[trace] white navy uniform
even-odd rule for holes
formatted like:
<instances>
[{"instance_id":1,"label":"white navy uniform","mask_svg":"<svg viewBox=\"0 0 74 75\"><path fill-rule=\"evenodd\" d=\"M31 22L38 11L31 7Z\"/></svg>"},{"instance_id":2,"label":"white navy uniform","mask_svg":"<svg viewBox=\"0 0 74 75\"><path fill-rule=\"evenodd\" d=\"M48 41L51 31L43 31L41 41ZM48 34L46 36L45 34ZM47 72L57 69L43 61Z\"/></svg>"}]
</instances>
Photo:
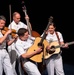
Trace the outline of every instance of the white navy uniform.
<instances>
[{"instance_id":1,"label":"white navy uniform","mask_svg":"<svg viewBox=\"0 0 74 75\"><path fill-rule=\"evenodd\" d=\"M17 75L15 70L16 60L17 55L16 52L15 46L15 42L13 42L9 47L8 45L8 50L11 60L11 61L15 75ZM13 20L10 25L8 27L9 29L13 29L17 31L16 32L21 28L23 28L27 29L27 25L26 25L22 22L20 21L17 25ZM13 39L11 37L10 35L10 39Z\"/></svg>"},{"instance_id":2,"label":"white navy uniform","mask_svg":"<svg viewBox=\"0 0 74 75\"><path fill-rule=\"evenodd\" d=\"M19 57L23 54L27 52L28 48L32 46L33 44L33 42L34 38L29 37L26 41L22 41L18 38L17 42L16 40L16 46L15 44L17 52L17 53ZM41 75L38 69L36 64L26 59L23 61L25 61L24 65L25 71L26 71L28 75ZM27 61L26 62L26 60L27 60Z\"/></svg>"},{"instance_id":3,"label":"white navy uniform","mask_svg":"<svg viewBox=\"0 0 74 75\"><path fill-rule=\"evenodd\" d=\"M61 54L59 53L57 54L55 56L55 54L50 57L51 58L46 59L46 65L48 73L48 75L54 75L54 70L55 68L56 75L64 75L63 65L62 60ZM52 36L49 32L47 36L46 35L46 39L50 44L51 40L53 43L54 41L58 42L58 39L55 32L54 33ZM57 32L61 43L62 41L63 43L63 38L61 33L59 32Z\"/></svg>"},{"instance_id":4,"label":"white navy uniform","mask_svg":"<svg viewBox=\"0 0 74 75\"><path fill-rule=\"evenodd\" d=\"M10 62L10 58L8 52L6 50L6 40L1 44L0 45L0 75L2 75L3 71L4 68L5 75L16 75L14 74L13 73L12 66ZM4 36L2 34L0 30L0 38Z\"/></svg>"}]
</instances>

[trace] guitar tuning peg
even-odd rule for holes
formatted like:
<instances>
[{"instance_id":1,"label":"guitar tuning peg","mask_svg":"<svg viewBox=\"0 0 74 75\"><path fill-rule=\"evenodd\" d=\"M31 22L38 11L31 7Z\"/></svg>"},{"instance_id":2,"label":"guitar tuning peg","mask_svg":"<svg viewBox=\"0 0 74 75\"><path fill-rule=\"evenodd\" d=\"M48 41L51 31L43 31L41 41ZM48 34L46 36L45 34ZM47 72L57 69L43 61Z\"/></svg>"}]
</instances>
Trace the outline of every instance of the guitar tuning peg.
<instances>
[{"instance_id":1,"label":"guitar tuning peg","mask_svg":"<svg viewBox=\"0 0 74 75\"><path fill-rule=\"evenodd\" d=\"M22 4L24 4L24 1L22 0Z\"/></svg>"}]
</instances>

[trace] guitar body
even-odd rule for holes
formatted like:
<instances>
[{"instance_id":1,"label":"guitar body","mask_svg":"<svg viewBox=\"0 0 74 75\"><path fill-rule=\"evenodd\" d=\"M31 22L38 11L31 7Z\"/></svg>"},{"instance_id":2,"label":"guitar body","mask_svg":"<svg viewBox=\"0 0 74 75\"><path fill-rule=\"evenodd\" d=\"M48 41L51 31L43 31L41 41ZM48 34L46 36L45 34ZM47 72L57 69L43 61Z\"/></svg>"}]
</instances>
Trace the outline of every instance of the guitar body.
<instances>
[{"instance_id":1,"label":"guitar body","mask_svg":"<svg viewBox=\"0 0 74 75\"><path fill-rule=\"evenodd\" d=\"M56 48L55 47L55 52L51 53L47 53L46 51L44 52L45 54L44 53L45 59L47 59L53 55L54 54L58 54L60 51L60 47ZM49 44L51 48L53 45L54 47L59 46L59 43L55 41L56 42L52 42Z\"/></svg>"},{"instance_id":2,"label":"guitar body","mask_svg":"<svg viewBox=\"0 0 74 75\"><path fill-rule=\"evenodd\" d=\"M45 53L46 49L46 46L50 44L45 40L43 42L44 47L42 52L31 57L30 60L40 63L41 61L42 63L43 53L44 55L43 50ZM39 44L42 38L38 37L35 39L35 40L33 45L29 48L27 52L32 52L38 49L36 48L39 48L38 44L38 42Z\"/></svg>"}]
</instances>

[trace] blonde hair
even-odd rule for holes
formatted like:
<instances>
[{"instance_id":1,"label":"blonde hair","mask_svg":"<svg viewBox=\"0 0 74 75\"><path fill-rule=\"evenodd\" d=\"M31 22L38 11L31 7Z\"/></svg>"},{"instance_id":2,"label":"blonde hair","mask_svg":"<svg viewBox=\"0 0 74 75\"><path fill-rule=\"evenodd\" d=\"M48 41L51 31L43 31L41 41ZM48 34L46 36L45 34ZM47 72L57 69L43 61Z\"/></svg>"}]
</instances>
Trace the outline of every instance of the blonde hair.
<instances>
[{"instance_id":1,"label":"blonde hair","mask_svg":"<svg viewBox=\"0 0 74 75\"><path fill-rule=\"evenodd\" d=\"M19 12L14 12L13 15L14 16L17 14L21 15L20 14Z\"/></svg>"}]
</instances>

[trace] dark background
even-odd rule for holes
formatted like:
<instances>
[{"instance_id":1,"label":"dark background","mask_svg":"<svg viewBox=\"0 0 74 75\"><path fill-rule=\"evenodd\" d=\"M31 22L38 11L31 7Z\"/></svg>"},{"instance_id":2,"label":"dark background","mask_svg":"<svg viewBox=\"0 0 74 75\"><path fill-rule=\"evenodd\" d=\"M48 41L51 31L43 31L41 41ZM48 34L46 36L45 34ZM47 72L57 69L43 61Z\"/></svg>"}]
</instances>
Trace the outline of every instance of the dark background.
<instances>
[{"instance_id":1,"label":"dark background","mask_svg":"<svg viewBox=\"0 0 74 75\"><path fill-rule=\"evenodd\" d=\"M46 27L47 26L49 17L52 16L54 17L53 21L55 22L56 26L56 30L61 32L63 35L64 40L65 42L69 42L74 41L74 21L73 23L74 19L74 9L73 11L74 7L73 2L71 0L69 1L63 1L61 0L57 1L53 0L55 1L45 0L24 0L27 11L28 16L29 14L30 20L30 21L32 25L33 30L37 31L39 34L42 34ZM22 20L25 24L26 23L25 18L24 20L25 15L22 9L22 0L0 0L0 15L4 15L6 18L7 19L6 26L8 26L10 22L10 11L9 5L11 5L11 17L12 15L12 14L14 11L18 11L21 15L21 22ZM70 45L68 49L62 49L62 52L63 62L66 63L73 65L74 65L74 45ZM12 16L11 18L12 20Z\"/></svg>"}]
</instances>

